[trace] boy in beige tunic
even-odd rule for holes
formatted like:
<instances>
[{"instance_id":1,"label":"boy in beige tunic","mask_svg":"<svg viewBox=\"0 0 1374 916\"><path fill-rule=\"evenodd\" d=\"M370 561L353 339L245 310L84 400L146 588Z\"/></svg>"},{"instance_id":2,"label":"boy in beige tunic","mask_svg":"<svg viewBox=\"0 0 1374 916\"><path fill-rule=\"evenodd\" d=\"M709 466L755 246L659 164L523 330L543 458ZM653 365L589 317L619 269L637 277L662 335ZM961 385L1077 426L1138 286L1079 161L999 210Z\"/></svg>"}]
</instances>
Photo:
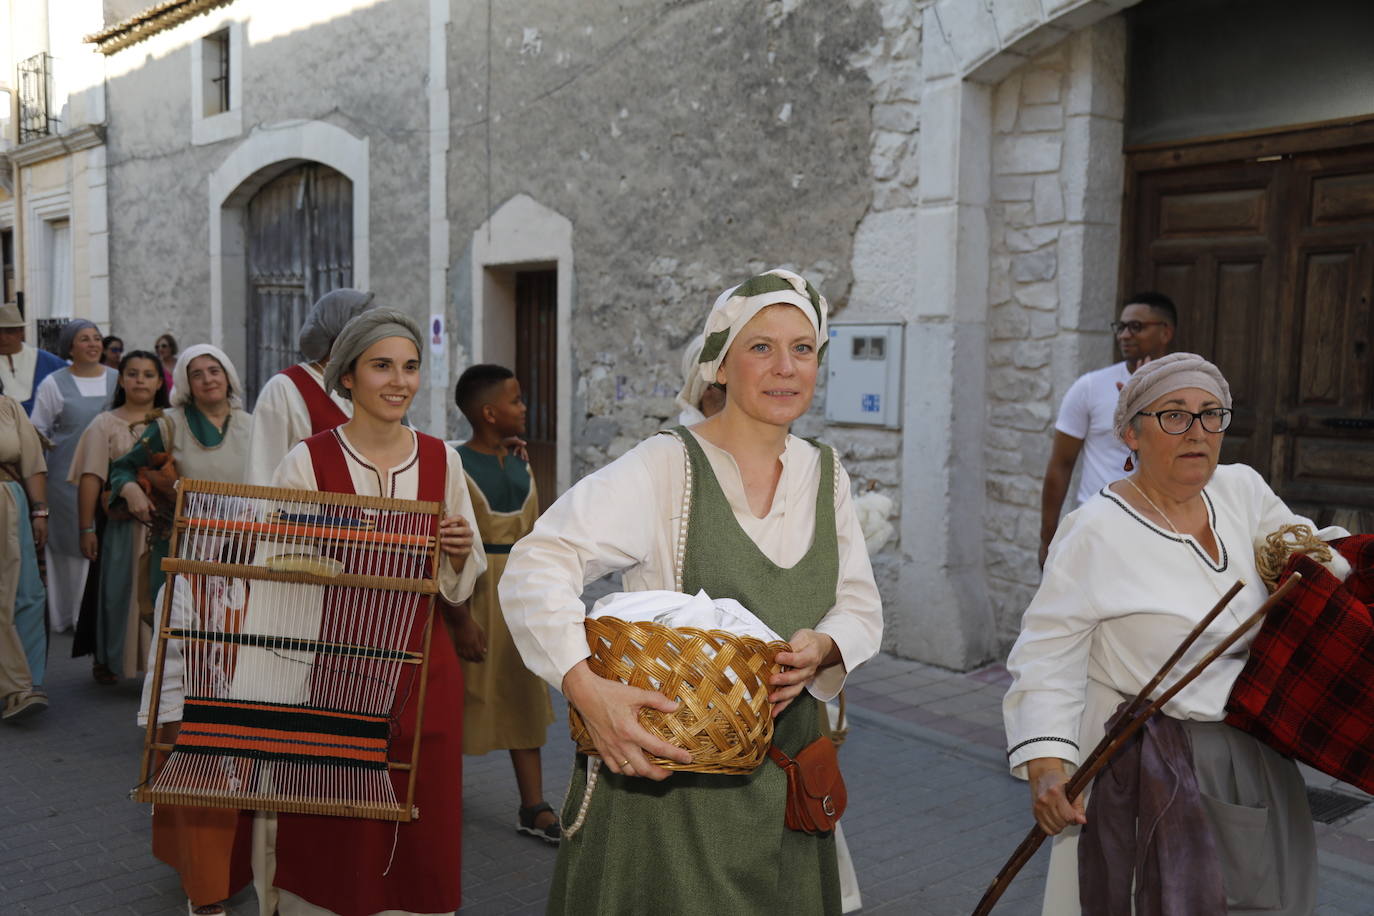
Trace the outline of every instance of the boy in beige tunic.
<instances>
[{"instance_id":1,"label":"boy in beige tunic","mask_svg":"<svg viewBox=\"0 0 1374 916\"><path fill-rule=\"evenodd\" d=\"M480 531L488 560L487 571L478 579L470 601L470 613L460 615L454 634L464 671L465 687L463 753L477 756L496 749L509 749L521 798L516 830L558 844L561 832L558 817L543 797L540 749L553 716L547 685L525 667L508 631L498 600L497 586L512 545L532 529L538 515L538 495L527 462L511 451L509 443L525 433L526 407L515 375L505 367L486 364L469 367L456 385L456 401L474 429L470 440L457 449L462 459L473 504L475 528Z\"/></svg>"}]
</instances>

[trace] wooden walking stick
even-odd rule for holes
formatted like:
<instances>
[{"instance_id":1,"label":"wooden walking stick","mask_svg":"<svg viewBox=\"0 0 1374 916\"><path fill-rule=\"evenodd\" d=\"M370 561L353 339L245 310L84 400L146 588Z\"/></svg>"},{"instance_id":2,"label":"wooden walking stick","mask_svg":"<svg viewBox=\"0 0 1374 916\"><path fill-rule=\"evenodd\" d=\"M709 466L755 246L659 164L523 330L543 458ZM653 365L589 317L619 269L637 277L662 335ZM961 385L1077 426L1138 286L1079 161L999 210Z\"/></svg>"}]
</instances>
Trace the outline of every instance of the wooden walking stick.
<instances>
[{"instance_id":1,"label":"wooden walking stick","mask_svg":"<svg viewBox=\"0 0 1374 916\"><path fill-rule=\"evenodd\" d=\"M1271 609L1303 576L1295 571L1254 613L1201 659L1182 677L1153 702L1148 700L1150 694L1162 681L1202 633L1245 585L1239 579L1203 619L1198 623L1154 676L1128 705L1065 786L1065 795L1069 802L1074 801L1092 779L1127 741L1162 707L1262 619ZM1021 869L1033 856L1048 835L1037 822L996 876L973 912L973 916L987 916Z\"/></svg>"}]
</instances>

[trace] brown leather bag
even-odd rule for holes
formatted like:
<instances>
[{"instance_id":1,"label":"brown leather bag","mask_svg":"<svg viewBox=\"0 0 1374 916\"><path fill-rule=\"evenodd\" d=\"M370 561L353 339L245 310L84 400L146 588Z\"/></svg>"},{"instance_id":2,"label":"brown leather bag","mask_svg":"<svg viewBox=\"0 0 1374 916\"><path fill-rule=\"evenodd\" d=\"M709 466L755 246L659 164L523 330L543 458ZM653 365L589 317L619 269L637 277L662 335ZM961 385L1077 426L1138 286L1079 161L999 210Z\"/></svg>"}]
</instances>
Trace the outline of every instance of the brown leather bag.
<instances>
[{"instance_id":1,"label":"brown leather bag","mask_svg":"<svg viewBox=\"0 0 1374 916\"><path fill-rule=\"evenodd\" d=\"M789 757L772 744L768 750L769 757L787 774L788 789L785 817L786 828L814 835L825 836L833 831L847 804L847 792L839 766L835 742L823 735L806 746L794 757Z\"/></svg>"}]
</instances>

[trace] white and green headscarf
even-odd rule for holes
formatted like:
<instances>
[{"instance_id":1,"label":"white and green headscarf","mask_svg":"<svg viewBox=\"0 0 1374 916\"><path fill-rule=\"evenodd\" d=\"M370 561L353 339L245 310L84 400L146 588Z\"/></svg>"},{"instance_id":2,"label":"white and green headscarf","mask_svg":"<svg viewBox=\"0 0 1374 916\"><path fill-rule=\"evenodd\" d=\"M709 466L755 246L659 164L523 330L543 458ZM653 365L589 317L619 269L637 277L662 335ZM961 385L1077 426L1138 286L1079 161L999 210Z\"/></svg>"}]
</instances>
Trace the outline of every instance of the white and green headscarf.
<instances>
[{"instance_id":1,"label":"white and green headscarf","mask_svg":"<svg viewBox=\"0 0 1374 916\"><path fill-rule=\"evenodd\" d=\"M809 282L797 274L785 269L777 268L755 276L719 295L706 320L702 351L699 357L700 377L708 384L715 383L717 370L737 335L757 313L768 306L790 304L800 308L811 322L816 333L818 361L823 356L828 340L828 302Z\"/></svg>"}]
</instances>

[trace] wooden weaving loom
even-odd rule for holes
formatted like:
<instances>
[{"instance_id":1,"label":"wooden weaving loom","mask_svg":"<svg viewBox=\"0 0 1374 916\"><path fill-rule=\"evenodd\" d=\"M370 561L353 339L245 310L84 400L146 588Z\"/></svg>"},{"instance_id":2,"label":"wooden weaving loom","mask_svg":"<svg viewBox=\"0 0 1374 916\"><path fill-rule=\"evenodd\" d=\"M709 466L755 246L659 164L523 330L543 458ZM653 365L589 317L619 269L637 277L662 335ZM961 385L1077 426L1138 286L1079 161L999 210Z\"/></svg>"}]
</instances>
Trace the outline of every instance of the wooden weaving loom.
<instances>
[{"instance_id":1,"label":"wooden weaving loom","mask_svg":"<svg viewBox=\"0 0 1374 916\"><path fill-rule=\"evenodd\" d=\"M180 481L161 606L147 730L137 800L144 802L356 817L407 822L420 815L413 807L438 569L440 503L184 480ZM158 713L169 677L176 679L178 656L184 697L182 725L173 745L158 741ZM393 747L399 721L414 703L413 739L407 748Z\"/></svg>"}]
</instances>

